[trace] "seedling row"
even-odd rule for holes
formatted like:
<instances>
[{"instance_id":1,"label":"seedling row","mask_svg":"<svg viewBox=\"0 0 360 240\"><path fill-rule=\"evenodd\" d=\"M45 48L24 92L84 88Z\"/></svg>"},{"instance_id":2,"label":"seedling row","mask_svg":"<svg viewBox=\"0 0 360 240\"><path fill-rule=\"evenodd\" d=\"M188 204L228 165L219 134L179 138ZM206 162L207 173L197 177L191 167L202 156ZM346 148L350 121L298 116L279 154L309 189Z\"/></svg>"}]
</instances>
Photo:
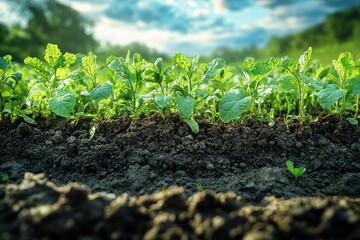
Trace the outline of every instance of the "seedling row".
<instances>
[{"instance_id":1,"label":"seedling row","mask_svg":"<svg viewBox=\"0 0 360 240\"><path fill-rule=\"evenodd\" d=\"M9 55L0 58L0 106L1 118L7 117L14 121L19 118L31 124L36 124L36 118L43 117L56 116L73 119L90 118L96 121L122 116L129 116L135 119L142 114L158 113L164 117L171 113L178 113L195 134L200 131L197 119L206 118L213 122L221 121L226 123L250 118L267 123L272 127L280 116L285 122L296 119L301 122L316 118L320 112L336 114L354 124L358 123L360 84L360 60L355 61L350 53L346 52L340 54L338 58L328 65L323 65L311 60L312 48L307 49L296 61L288 57L272 58L262 62L257 62L251 57L244 59L243 63L227 65L224 59L217 58L208 63L199 63L200 57L189 58L180 53L173 55L171 63L166 63L159 57L154 63L146 61L139 53L131 55L130 51L125 57L109 56L104 67L97 64L97 56L90 52L86 55L67 53L63 54L56 44L48 44L44 53L44 60L28 56L24 61L25 65L13 64Z\"/></svg>"}]
</instances>

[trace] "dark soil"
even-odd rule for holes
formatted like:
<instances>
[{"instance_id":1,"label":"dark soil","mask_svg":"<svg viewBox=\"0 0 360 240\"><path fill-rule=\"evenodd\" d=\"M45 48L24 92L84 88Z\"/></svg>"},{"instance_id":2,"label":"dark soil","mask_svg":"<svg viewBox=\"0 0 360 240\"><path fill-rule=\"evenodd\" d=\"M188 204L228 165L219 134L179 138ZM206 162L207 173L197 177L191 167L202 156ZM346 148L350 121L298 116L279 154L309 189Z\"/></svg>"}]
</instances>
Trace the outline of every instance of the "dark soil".
<instances>
[{"instance_id":1,"label":"dark soil","mask_svg":"<svg viewBox=\"0 0 360 240\"><path fill-rule=\"evenodd\" d=\"M170 238L171 234L183 236L174 239L262 239L266 236L270 239L356 239L360 237L360 127L338 119L334 116L322 117L318 122L300 125L296 123L286 125L279 123L271 128L266 125L250 121L237 125L211 124L205 121L200 123L200 133L196 135L175 115L164 120L157 116L152 116L133 123L128 118L99 123L93 140L88 136L92 123L84 121L40 120L38 125L32 126L25 123L10 123L6 121L0 124L0 172L7 172L11 182L0 187L0 239L30 239L34 238L63 239L79 238L84 239L127 239L131 237L142 239ZM298 166L304 166L308 169L299 180L295 181L284 164L289 158ZM54 185L46 180L29 174L24 181L24 172L43 173ZM70 182L78 182L87 186L71 183L63 187L56 187ZM169 188L175 185L183 187L174 191ZM196 193L202 186L207 192ZM156 191L161 192L148 196Z\"/></svg>"}]
</instances>

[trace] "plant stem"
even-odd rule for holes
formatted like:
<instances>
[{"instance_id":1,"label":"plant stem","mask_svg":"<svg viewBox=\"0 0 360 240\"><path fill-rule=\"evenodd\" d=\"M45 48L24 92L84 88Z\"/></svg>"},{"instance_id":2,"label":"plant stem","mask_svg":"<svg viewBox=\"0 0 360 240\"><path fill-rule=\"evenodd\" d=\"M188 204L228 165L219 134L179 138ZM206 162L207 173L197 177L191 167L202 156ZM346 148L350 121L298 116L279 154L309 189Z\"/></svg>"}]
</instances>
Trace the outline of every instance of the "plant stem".
<instances>
[{"instance_id":1,"label":"plant stem","mask_svg":"<svg viewBox=\"0 0 360 240\"><path fill-rule=\"evenodd\" d=\"M359 96L357 93L356 98L356 106L354 118L357 119L359 108Z\"/></svg>"}]
</instances>

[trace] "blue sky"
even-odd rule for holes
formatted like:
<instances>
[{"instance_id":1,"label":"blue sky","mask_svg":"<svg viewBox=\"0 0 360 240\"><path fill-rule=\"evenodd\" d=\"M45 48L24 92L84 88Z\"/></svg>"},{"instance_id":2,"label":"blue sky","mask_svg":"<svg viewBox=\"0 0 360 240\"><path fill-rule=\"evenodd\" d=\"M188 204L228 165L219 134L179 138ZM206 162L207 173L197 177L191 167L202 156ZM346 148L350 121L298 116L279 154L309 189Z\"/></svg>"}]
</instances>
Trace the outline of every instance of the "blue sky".
<instances>
[{"instance_id":1,"label":"blue sky","mask_svg":"<svg viewBox=\"0 0 360 240\"><path fill-rule=\"evenodd\" d=\"M108 42L114 44L128 44L132 42L139 42L157 50L171 54L177 52L182 52L189 55L206 55L218 47L222 46L233 47L244 47L254 44L262 47L272 35L281 36L300 31L323 21L327 14L360 4L360 0L57 0L80 12L85 16L95 21L94 36L102 43Z\"/></svg>"}]
</instances>

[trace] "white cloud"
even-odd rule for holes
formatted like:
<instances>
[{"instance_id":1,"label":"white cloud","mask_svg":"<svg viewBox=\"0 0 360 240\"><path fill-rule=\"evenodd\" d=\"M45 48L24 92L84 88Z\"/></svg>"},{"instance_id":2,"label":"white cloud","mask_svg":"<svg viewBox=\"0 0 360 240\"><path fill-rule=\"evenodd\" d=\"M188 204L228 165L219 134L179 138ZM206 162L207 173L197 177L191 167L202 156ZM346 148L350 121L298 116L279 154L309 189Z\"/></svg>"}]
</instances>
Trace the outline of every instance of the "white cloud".
<instances>
[{"instance_id":1,"label":"white cloud","mask_svg":"<svg viewBox=\"0 0 360 240\"><path fill-rule=\"evenodd\" d=\"M319 0L315 1L305 0L259 0L255 1L247 0L188 0L182 1L170 0L60 0L85 15L96 17L94 33L99 41L125 45L134 42L138 42L160 51L172 53L181 51L190 55L199 54L208 54L218 46L243 47L255 43L262 46L270 35L275 35L279 36L299 31L322 21L330 10L325 6L339 6L349 5L340 3L346 1L336 0ZM353 3L360 3L360 0L348 0Z\"/></svg>"}]
</instances>

